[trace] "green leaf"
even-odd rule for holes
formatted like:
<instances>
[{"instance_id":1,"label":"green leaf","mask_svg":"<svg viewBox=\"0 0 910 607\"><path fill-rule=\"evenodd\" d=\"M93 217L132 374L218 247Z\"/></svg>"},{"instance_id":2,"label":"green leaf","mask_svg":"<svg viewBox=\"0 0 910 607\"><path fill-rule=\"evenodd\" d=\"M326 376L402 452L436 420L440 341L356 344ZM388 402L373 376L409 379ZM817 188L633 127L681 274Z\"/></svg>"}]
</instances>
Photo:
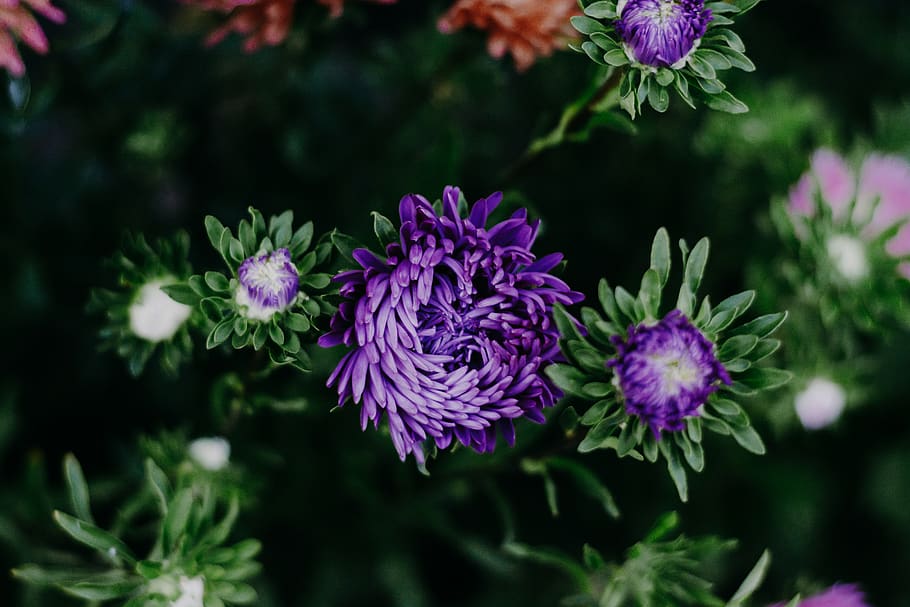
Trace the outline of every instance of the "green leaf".
<instances>
[{"instance_id":1,"label":"green leaf","mask_svg":"<svg viewBox=\"0 0 910 607\"><path fill-rule=\"evenodd\" d=\"M621 49L617 48L606 52L603 57L604 61L609 65L619 67L628 64L629 60L625 52ZM632 114L632 115L634 119L634 114Z\"/></svg>"},{"instance_id":2,"label":"green leaf","mask_svg":"<svg viewBox=\"0 0 910 607\"><path fill-rule=\"evenodd\" d=\"M607 65L602 57L603 53L595 43L589 40L581 43L581 50L594 62L601 65Z\"/></svg>"},{"instance_id":3,"label":"green leaf","mask_svg":"<svg viewBox=\"0 0 910 607\"><path fill-rule=\"evenodd\" d=\"M588 378L576 368L565 364L554 364L547 367L545 371L547 375L554 383L558 387L566 393L583 396L583 386Z\"/></svg>"},{"instance_id":4,"label":"green leaf","mask_svg":"<svg viewBox=\"0 0 910 607\"><path fill-rule=\"evenodd\" d=\"M159 505L159 510L162 515L166 513L167 509L167 505L171 494L170 483L165 474L150 457L145 460L146 476L153 494L157 498Z\"/></svg>"},{"instance_id":5,"label":"green leaf","mask_svg":"<svg viewBox=\"0 0 910 607\"><path fill-rule=\"evenodd\" d=\"M641 282L639 294L639 299L647 317L655 320L658 316L661 297L661 281L657 271L652 268L645 272Z\"/></svg>"},{"instance_id":6,"label":"green leaf","mask_svg":"<svg viewBox=\"0 0 910 607\"><path fill-rule=\"evenodd\" d=\"M600 32L596 32L590 35L590 38L593 43L604 51L609 51L619 49L621 48L616 40L604 33Z\"/></svg>"},{"instance_id":7,"label":"green leaf","mask_svg":"<svg viewBox=\"0 0 910 607\"><path fill-rule=\"evenodd\" d=\"M763 368L752 368L747 372L740 376L740 381L746 385L756 390L768 390L780 387L786 384L791 380L793 376L791 372L779 369L762 367Z\"/></svg>"},{"instance_id":8,"label":"green leaf","mask_svg":"<svg viewBox=\"0 0 910 607\"><path fill-rule=\"evenodd\" d=\"M728 47L741 53L745 53L745 46L741 38L732 30L724 28L711 29L708 39L718 38L724 41L728 46Z\"/></svg>"},{"instance_id":9,"label":"green leaf","mask_svg":"<svg viewBox=\"0 0 910 607\"><path fill-rule=\"evenodd\" d=\"M96 601L103 601L126 597L137 589L140 584L138 580L113 580L111 581L87 581L70 584L61 585L61 589L66 593L85 600Z\"/></svg>"},{"instance_id":10,"label":"green leaf","mask_svg":"<svg viewBox=\"0 0 910 607\"><path fill-rule=\"evenodd\" d=\"M701 238L690 253L686 262L684 274L684 282L688 287L693 296L697 293L705 270L710 248L710 244L708 238Z\"/></svg>"},{"instance_id":11,"label":"green leaf","mask_svg":"<svg viewBox=\"0 0 910 607\"><path fill-rule=\"evenodd\" d=\"M229 318L224 320L214 327L207 337L206 346L207 349L212 349L224 343L231 335L233 331L233 318Z\"/></svg>"},{"instance_id":12,"label":"green leaf","mask_svg":"<svg viewBox=\"0 0 910 607\"><path fill-rule=\"evenodd\" d=\"M674 86L680 96L688 106L694 109L695 105L690 93L688 80L683 72L677 71L675 75Z\"/></svg>"},{"instance_id":13,"label":"green leaf","mask_svg":"<svg viewBox=\"0 0 910 607\"><path fill-rule=\"evenodd\" d=\"M608 30L603 24L596 20L586 16L574 16L570 18L571 25L578 31L583 34L589 35L596 32L607 32Z\"/></svg>"},{"instance_id":14,"label":"green leaf","mask_svg":"<svg viewBox=\"0 0 910 607\"><path fill-rule=\"evenodd\" d=\"M688 501L688 487L686 471L681 462L677 451L672 445L672 441L665 436L657 442L660 450L667 462L667 469L673 481L678 493L680 499L683 503Z\"/></svg>"},{"instance_id":15,"label":"green leaf","mask_svg":"<svg viewBox=\"0 0 910 607\"><path fill-rule=\"evenodd\" d=\"M662 113L668 109L669 103L669 94L663 86L652 85L648 94L648 102L655 111Z\"/></svg>"},{"instance_id":16,"label":"green leaf","mask_svg":"<svg viewBox=\"0 0 910 607\"><path fill-rule=\"evenodd\" d=\"M713 66L707 60L695 53L693 53L689 58L687 63L692 71L698 76L706 80L716 80L716 72Z\"/></svg>"},{"instance_id":17,"label":"green leaf","mask_svg":"<svg viewBox=\"0 0 910 607\"><path fill-rule=\"evenodd\" d=\"M192 488L186 488L177 492L169 502L166 516L162 524L161 537L164 550L166 554L172 552L176 546L179 539L185 532L192 511L194 498Z\"/></svg>"},{"instance_id":18,"label":"green leaf","mask_svg":"<svg viewBox=\"0 0 910 607\"><path fill-rule=\"evenodd\" d=\"M64 458L64 463L63 467L67 490L71 506L77 518L84 520L90 523L94 522L90 510L90 496L88 487L82 470L78 461L72 453L68 453Z\"/></svg>"},{"instance_id":19,"label":"green leaf","mask_svg":"<svg viewBox=\"0 0 910 607\"><path fill-rule=\"evenodd\" d=\"M678 528L680 523L680 519L677 512L671 511L660 516L650 530L643 542L649 544L657 542L663 539L669 534Z\"/></svg>"},{"instance_id":20,"label":"green leaf","mask_svg":"<svg viewBox=\"0 0 910 607\"><path fill-rule=\"evenodd\" d=\"M605 278L601 279L598 284L598 294L599 300L606 314L617 326L622 327L626 326L629 319L623 317L618 306L613 292Z\"/></svg>"},{"instance_id":21,"label":"green leaf","mask_svg":"<svg viewBox=\"0 0 910 607\"><path fill-rule=\"evenodd\" d=\"M769 339L761 339L758 344L748 357L751 362L755 363L769 356L778 350L781 345L781 341L776 339Z\"/></svg>"},{"instance_id":22,"label":"green leaf","mask_svg":"<svg viewBox=\"0 0 910 607\"><path fill-rule=\"evenodd\" d=\"M731 61L725 56L719 52L711 49L702 48L695 52L703 59L710 63L715 70L721 71L729 69L732 67Z\"/></svg>"},{"instance_id":23,"label":"green leaf","mask_svg":"<svg viewBox=\"0 0 910 607\"><path fill-rule=\"evenodd\" d=\"M616 6L615 2L605 0L601 0L591 4L583 9L586 15L595 19L613 19L617 16L616 11Z\"/></svg>"},{"instance_id":24,"label":"green leaf","mask_svg":"<svg viewBox=\"0 0 910 607\"><path fill-rule=\"evenodd\" d=\"M769 551L765 550L762 554L757 562L728 603L726 607L740 607L751 597L761 584L766 575L770 565L771 559Z\"/></svg>"},{"instance_id":25,"label":"green leaf","mask_svg":"<svg viewBox=\"0 0 910 607\"><path fill-rule=\"evenodd\" d=\"M674 82L675 76L674 71L670 69L666 68L660 68L656 75L656 79L658 83L663 87L668 86Z\"/></svg>"},{"instance_id":26,"label":"green leaf","mask_svg":"<svg viewBox=\"0 0 910 607\"><path fill-rule=\"evenodd\" d=\"M587 426L593 426L602 420L609 408L616 404L612 399L604 399L598 401L587 410L582 416L580 420L580 424Z\"/></svg>"},{"instance_id":27,"label":"green leaf","mask_svg":"<svg viewBox=\"0 0 910 607\"><path fill-rule=\"evenodd\" d=\"M314 231L314 227L312 221L306 221L293 235L289 244L289 249L293 257L298 256L307 250L311 243Z\"/></svg>"},{"instance_id":28,"label":"green leaf","mask_svg":"<svg viewBox=\"0 0 910 607\"><path fill-rule=\"evenodd\" d=\"M200 300L200 296L186 283L176 283L174 284L162 286L161 290L176 302L193 307L197 305Z\"/></svg>"},{"instance_id":29,"label":"green leaf","mask_svg":"<svg viewBox=\"0 0 910 607\"><path fill-rule=\"evenodd\" d=\"M107 532L87 522L76 518L60 511L54 511L53 518L60 527L75 540L107 555L112 558L120 557L131 566L135 565L136 560L124 542Z\"/></svg>"},{"instance_id":30,"label":"green leaf","mask_svg":"<svg viewBox=\"0 0 910 607\"><path fill-rule=\"evenodd\" d=\"M229 290L229 279L219 272L209 271L205 273L204 278L206 285L214 291L219 292L225 292Z\"/></svg>"},{"instance_id":31,"label":"green leaf","mask_svg":"<svg viewBox=\"0 0 910 607\"><path fill-rule=\"evenodd\" d=\"M583 465L569 459L560 457L553 457L548 460L548 466L552 469L561 470L567 473L576 483L579 488L600 503L609 516L616 518L620 517L620 512L610 491L600 481L595 474Z\"/></svg>"},{"instance_id":32,"label":"green leaf","mask_svg":"<svg viewBox=\"0 0 910 607\"><path fill-rule=\"evenodd\" d=\"M665 286L668 280L671 266L670 244L669 235L665 227L661 227L657 232L652 243L650 258L650 266L657 274L661 288Z\"/></svg>"},{"instance_id":33,"label":"green leaf","mask_svg":"<svg viewBox=\"0 0 910 607\"><path fill-rule=\"evenodd\" d=\"M631 294L622 287L617 287L615 291L616 302L623 314L634 323L640 322L641 319L639 318L635 308L635 298L632 297Z\"/></svg>"},{"instance_id":34,"label":"green leaf","mask_svg":"<svg viewBox=\"0 0 910 607\"><path fill-rule=\"evenodd\" d=\"M732 66L737 68L746 72L753 72L757 69L755 65L746 55L739 51L728 47L718 47L718 52L723 55Z\"/></svg>"},{"instance_id":35,"label":"green leaf","mask_svg":"<svg viewBox=\"0 0 910 607\"><path fill-rule=\"evenodd\" d=\"M718 352L718 357L721 362L729 361L736 358L740 358L751 352L759 343L759 338L753 335L741 335L730 338L723 343Z\"/></svg>"},{"instance_id":36,"label":"green leaf","mask_svg":"<svg viewBox=\"0 0 910 607\"><path fill-rule=\"evenodd\" d=\"M331 233L330 238L333 245L344 258L347 262L354 263L354 260L352 255L354 250L361 247L359 243L353 238L345 234L340 232L336 229Z\"/></svg>"},{"instance_id":37,"label":"green leaf","mask_svg":"<svg viewBox=\"0 0 910 607\"><path fill-rule=\"evenodd\" d=\"M745 324L733 329L730 333L732 335L753 334L761 338L767 337L775 332L781 326L788 316L788 312L782 312L761 316Z\"/></svg>"},{"instance_id":38,"label":"green leaf","mask_svg":"<svg viewBox=\"0 0 910 607\"><path fill-rule=\"evenodd\" d=\"M735 97L727 91L711 96L707 99L706 104L712 109L733 114L747 113L749 109L747 105Z\"/></svg>"},{"instance_id":39,"label":"green leaf","mask_svg":"<svg viewBox=\"0 0 910 607\"><path fill-rule=\"evenodd\" d=\"M309 331L311 327L311 323L307 317L298 313L289 313L286 317L285 322L286 326L293 331L301 332L305 333Z\"/></svg>"},{"instance_id":40,"label":"green leaf","mask_svg":"<svg viewBox=\"0 0 910 607\"><path fill-rule=\"evenodd\" d=\"M756 294L754 290L747 290L731 296L723 300L715 307L714 312L716 314L723 311L732 310L736 311L734 318L738 317L747 311L754 301Z\"/></svg>"},{"instance_id":41,"label":"green leaf","mask_svg":"<svg viewBox=\"0 0 910 607\"><path fill-rule=\"evenodd\" d=\"M399 240L399 234L391 220L378 212L372 211L374 232L380 245L383 249L388 245Z\"/></svg>"},{"instance_id":42,"label":"green leaf","mask_svg":"<svg viewBox=\"0 0 910 607\"><path fill-rule=\"evenodd\" d=\"M766 450L765 446L761 438L752 426L748 426L742 427L730 426L730 430L737 443L747 450L755 454L761 455L765 454Z\"/></svg>"},{"instance_id":43,"label":"green leaf","mask_svg":"<svg viewBox=\"0 0 910 607\"><path fill-rule=\"evenodd\" d=\"M208 214L204 219L205 228L209 240L211 244L215 249L221 251L220 247L223 233L226 229L218 219Z\"/></svg>"},{"instance_id":44,"label":"green leaf","mask_svg":"<svg viewBox=\"0 0 910 607\"><path fill-rule=\"evenodd\" d=\"M584 336L580 332L575 319L571 317L562 305L557 303L553 307L553 317L561 337L565 339L584 340Z\"/></svg>"},{"instance_id":45,"label":"green leaf","mask_svg":"<svg viewBox=\"0 0 910 607\"><path fill-rule=\"evenodd\" d=\"M253 334L253 346L255 351L260 350L266 342L268 337L268 329L266 324L259 322L256 327Z\"/></svg>"}]
</instances>

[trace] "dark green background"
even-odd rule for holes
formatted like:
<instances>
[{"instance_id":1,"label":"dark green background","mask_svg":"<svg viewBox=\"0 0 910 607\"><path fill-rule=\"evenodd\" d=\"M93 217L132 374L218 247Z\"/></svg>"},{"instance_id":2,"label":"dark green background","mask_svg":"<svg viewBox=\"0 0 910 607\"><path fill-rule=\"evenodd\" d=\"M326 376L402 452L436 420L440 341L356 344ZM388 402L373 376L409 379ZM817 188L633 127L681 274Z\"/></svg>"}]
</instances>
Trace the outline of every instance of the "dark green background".
<instances>
[{"instance_id":1,"label":"dark green background","mask_svg":"<svg viewBox=\"0 0 910 607\"><path fill-rule=\"evenodd\" d=\"M509 62L488 59L482 33L439 34L434 26L445 2L404 0L392 7L350 4L342 20L328 21L324 9L301 1L295 27L285 46L246 56L235 39L213 50L200 45L209 22L166 3L60 2L71 18L65 27L46 27L55 51L45 58L26 53L32 98L24 110L0 100L0 327L4 342L0 382L0 546L0 567L58 556L45 550L67 547L49 520L50 508L63 506L58 462L68 450L80 457L103 512L112 512L124 476L140 483L136 436L183 426L192 436L212 434L208 398L212 379L235 363L205 351L175 382L152 370L134 382L118 358L94 351L99 320L83 314L90 287L113 284L101 261L115 250L124 228L158 236L183 227L191 232L196 268L213 267L217 260L207 245L201 219L210 212L233 225L252 203L269 213L292 207L298 220L313 218L319 232L336 227L365 240L371 236L371 209L394 217L401 194L418 191L434 198L446 184L461 184L470 200L502 188L523 199L545 221L538 252L563 251L569 260L566 278L576 289L592 294L601 275L632 288L646 263L651 236L660 225L691 242L706 234L714 247L705 289L717 300L744 287L745 267L776 252L775 241L757 228L772 196L784 193L806 167L809 152L822 143L849 150L858 140L893 151L910 151L907 93L910 89L910 7L902 0L767 0L736 25L759 71L732 75L727 84L755 110L740 118L689 110L676 99L665 116L649 111L637 121L638 135L599 130L588 142L547 152L505 182L501 176L534 137L545 133L594 72L584 56L564 52L517 75ZM740 549L714 573L728 596L765 546L775 554L762 599L784 599L798 589L841 581L861 581L875 607L910 606L910 415L907 408L907 351L886 352L878 380L885 394L826 433L770 433L756 404L750 409L767 439L769 455L755 458L723 439L708 438L706 472L691 481L691 503L680 506L664 469L600 454L584 457L614 493L624 516L608 520L597 504L561 483L561 517L551 518L539 479L516 471L457 473L445 465L428 480L397 459L387 437L359 430L354 406L330 413L334 395L321 387L329 359L307 380L282 371L275 389L311 397L303 414L245 417L232 437L235 458L259 479L258 502L241 518L241 530L265 541L262 605L411 606L552 605L571 588L558 571L508 559L496 550L504 532L488 487L499 487L514 511L518 540L557 547L579 556L586 541L614 558L644 534L657 514L678 507L687 533L741 538ZM56 594L25 596L20 586L0 576L0 604L57 605ZM451 459L476 468L478 458L463 453ZM48 493L41 489L40 469L47 469Z\"/></svg>"}]
</instances>

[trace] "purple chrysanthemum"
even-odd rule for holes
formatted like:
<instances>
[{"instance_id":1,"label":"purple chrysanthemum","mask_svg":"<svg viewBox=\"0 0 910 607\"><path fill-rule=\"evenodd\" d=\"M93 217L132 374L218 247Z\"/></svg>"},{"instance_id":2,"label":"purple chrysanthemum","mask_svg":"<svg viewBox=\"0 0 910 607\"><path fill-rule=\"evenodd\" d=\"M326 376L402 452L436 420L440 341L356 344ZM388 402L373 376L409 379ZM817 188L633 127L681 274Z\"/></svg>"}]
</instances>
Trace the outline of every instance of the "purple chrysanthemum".
<instances>
[{"instance_id":1,"label":"purple chrysanthemum","mask_svg":"<svg viewBox=\"0 0 910 607\"><path fill-rule=\"evenodd\" d=\"M237 304L245 308L244 314L247 318L264 321L270 319L275 313L283 310L294 301L299 289L299 272L292 262L290 252L286 247L271 252L248 258L240 266L238 272L239 284L235 295Z\"/></svg>"},{"instance_id":2,"label":"purple chrysanthemum","mask_svg":"<svg viewBox=\"0 0 910 607\"><path fill-rule=\"evenodd\" d=\"M618 7L618 18L614 25L632 58L642 64L654 67L682 67L682 63L704 35L713 17L710 9L705 9L705 0L620 0Z\"/></svg>"},{"instance_id":3,"label":"purple chrysanthemum","mask_svg":"<svg viewBox=\"0 0 910 607\"><path fill-rule=\"evenodd\" d=\"M481 453L494 450L498 429L510 445L514 444L513 420L523 416L535 422L544 422L542 409L552 405L560 394L541 371L559 357L558 334L552 315L553 303L572 304L584 298L548 272L562 260L562 254L551 254L537 260L531 250L540 222L528 223L526 210L517 210L510 218L487 229L488 217L502 199L501 192L476 202L465 219L458 214L459 189L448 186L444 191L441 217L424 197L408 194L400 202L400 241L387 245L385 261L364 248L353 253L361 268L336 275L344 301L331 322L331 330L318 341L324 348L342 344L351 347L329 379L328 385L337 384L340 405L349 398L362 405L360 418L362 429L372 420L375 428L386 415L395 449L403 460L409 452L422 459L421 442L432 439L439 448L447 448L455 439Z\"/></svg>"},{"instance_id":4,"label":"purple chrysanthemum","mask_svg":"<svg viewBox=\"0 0 910 607\"><path fill-rule=\"evenodd\" d=\"M659 438L660 430L679 431L684 428L686 417L698 416L698 409L717 388L719 382L732 383L729 375L714 353L714 345L678 310L673 310L655 324L631 326L625 341L618 337L612 338L619 355L606 363L613 368L628 413L640 417Z\"/></svg>"},{"instance_id":5,"label":"purple chrysanthemum","mask_svg":"<svg viewBox=\"0 0 910 607\"><path fill-rule=\"evenodd\" d=\"M798 607L870 607L866 601L864 593L854 584L836 584L827 590L819 594L813 596L801 601ZM779 603L771 607L784 607L784 603Z\"/></svg>"}]
</instances>

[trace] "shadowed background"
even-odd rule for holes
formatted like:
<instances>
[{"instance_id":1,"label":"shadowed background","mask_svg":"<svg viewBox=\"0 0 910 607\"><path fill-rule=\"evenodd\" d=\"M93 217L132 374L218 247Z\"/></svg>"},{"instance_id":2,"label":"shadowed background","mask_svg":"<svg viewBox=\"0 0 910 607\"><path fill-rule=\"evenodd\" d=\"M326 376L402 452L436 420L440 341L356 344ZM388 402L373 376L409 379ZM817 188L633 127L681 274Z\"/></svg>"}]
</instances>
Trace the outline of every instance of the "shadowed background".
<instances>
[{"instance_id":1,"label":"shadowed background","mask_svg":"<svg viewBox=\"0 0 910 607\"><path fill-rule=\"evenodd\" d=\"M704 289L716 300L744 288L745 268L775 252L774 238L760 228L770 197L784 194L806 168L810 151L825 143L848 151L858 140L887 151L910 153L910 7L900 0L764 2L736 25L759 72L731 74L728 85L754 112L734 117L690 110L675 98L666 116L649 111L636 122L638 134L601 130L584 144L567 144L506 175L529 142L554 126L563 106L582 91L594 68L583 56L563 52L522 74L486 55L482 33L470 31L443 37L434 27L444 2L409 0L385 7L350 3L343 18L331 22L320 7L302 7L286 44L247 56L235 38L211 50L200 43L211 22L169 3L60 2L71 18L66 26L46 28L54 51L45 59L29 55L30 98L24 108L0 99L0 277L0 327L6 345L0 370L0 570L68 546L54 528L48 512L63 504L59 461L67 451L79 456L98 502L123 495L115 479L142 474L136 437L182 426L192 436L214 434L208 401L212 383L232 362L197 345L198 358L175 381L150 370L134 381L114 354L95 352L99 320L83 313L90 288L113 284L101 261L116 249L124 228L156 236L187 228L197 270L218 262L205 240L202 218L213 213L232 226L253 203L267 213L293 208L297 220L314 219L317 234L335 227L369 242L372 209L394 217L400 195L416 191L434 199L446 184L461 185L470 201L502 188L544 220L537 252L563 251L569 262L564 278L576 289L593 295L599 276L632 288L646 265L651 236L663 224L674 238L710 236L713 252ZM333 360L322 355L311 378L283 371L274 380L310 400L302 414L264 413L242 419L232 434L233 458L258 478L257 500L241 518L241 530L264 541L261 605L416 606L554 605L570 588L560 572L508 559L497 549L506 528L493 499L501 494L510 505L518 540L578 554L586 541L613 558L642 536L658 513L679 508L686 533L740 538L740 547L716 574L729 594L765 546L775 557L761 596L769 602L791 596L798 583L861 582L875 607L910 605L905 575L910 566L910 414L906 408L908 347L889 351L876 375L885 395L823 433L772 432L755 404L749 408L768 443L767 457L750 456L730 441L707 438L707 469L691 479L690 502L681 506L664 469L599 453L585 458L617 498L623 517L616 522L568 485L561 490L561 516L550 516L539 478L523 475L515 465L495 474L471 467L474 456L459 454L468 471L444 467L428 479L398 461L387 437L359 431L355 406L331 412L335 395L321 386ZM0 575L0 603L7 605L71 605L55 593L35 595Z\"/></svg>"}]
</instances>

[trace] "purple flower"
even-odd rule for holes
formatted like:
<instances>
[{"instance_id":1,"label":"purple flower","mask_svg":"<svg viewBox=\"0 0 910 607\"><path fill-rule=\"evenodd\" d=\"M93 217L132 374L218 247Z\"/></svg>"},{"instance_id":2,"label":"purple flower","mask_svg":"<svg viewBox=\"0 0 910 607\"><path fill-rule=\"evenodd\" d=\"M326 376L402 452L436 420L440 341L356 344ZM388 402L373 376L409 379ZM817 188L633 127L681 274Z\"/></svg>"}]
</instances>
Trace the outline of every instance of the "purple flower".
<instances>
[{"instance_id":1,"label":"purple flower","mask_svg":"<svg viewBox=\"0 0 910 607\"><path fill-rule=\"evenodd\" d=\"M487 228L488 217L502 199L500 192L475 203L465 219L458 214L459 189L447 186L443 195L443 215L438 216L429 202L419 195L407 195L400 201L400 241L387 245L385 260L362 248L353 253L361 268L336 275L344 299L331 322L331 329L318 340L324 348L342 344L350 348L327 382L337 387L340 405L349 399L362 404L360 418L362 428L372 421L375 428L385 415L395 447L402 460L410 452L423 459L422 442L432 439L438 448L447 448L455 439L479 452L492 452L499 429L509 445L514 444L513 420L523 416L539 424L545 420L541 409L552 405L560 395L541 370L559 357L558 334L552 315L553 303L572 304L584 298L548 272L560 263L562 255L553 253L537 260L531 250L540 222L528 223L526 209L518 210L507 220Z\"/></svg>"},{"instance_id":2,"label":"purple flower","mask_svg":"<svg viewBox=\"0 0 910 607\"><path fill-rule=\"evenodd\" d=\"M248 258L240 266L238 272L239 284L235 296L237 304L246 310L242 314L250 319L264 321L268 320L277 312L284 311L294 300L299 290L299 272L291 261L291 256L288 248L282 248L272 252Z\"/></svg>"},{"instance_id":3,"label":"purple flower","mask_svg":"<svg viewBox=\"0 0 910 607\"><path fill-rule=\"evenodd\" d=\"M698 45L713 17L711 10L705 8L705 0L620 0L617 12L619 17L615 24L616 29L625 45L627 54L635 61L648 66L681 68L688 56Z\"/></svg>"},{"instance_id":4,"label":"purple flower","mask_svg":"<svg viewBox=\"0 0 910 607\"><path fill-rule=\"evenodd\" d=\"M699 415L698 409L717 388L719 382L731 384L730 376L714 354L714 345L678 310L673 310L655 324L641 324L629 327L627 341L615 336L613 342L619 354L607 363L613 369L628 413L639 417L647 424L658 439L662 430L679 431L684 428L685 418Z\"/></svg>"},{"instance_id":5,"label":"purple flower","mask_svg":"<svg viewBox=\"0 0 910 607\"><path fill-rule=\"evenodd\" d=\"M866 601L864 593L860 591L857 585L853 584L836 584L827 590L802 601L798 605L798 607L871 607ZM784 607L785 603L779 603L770 607Z\"/></svg>"}]
</instances>

